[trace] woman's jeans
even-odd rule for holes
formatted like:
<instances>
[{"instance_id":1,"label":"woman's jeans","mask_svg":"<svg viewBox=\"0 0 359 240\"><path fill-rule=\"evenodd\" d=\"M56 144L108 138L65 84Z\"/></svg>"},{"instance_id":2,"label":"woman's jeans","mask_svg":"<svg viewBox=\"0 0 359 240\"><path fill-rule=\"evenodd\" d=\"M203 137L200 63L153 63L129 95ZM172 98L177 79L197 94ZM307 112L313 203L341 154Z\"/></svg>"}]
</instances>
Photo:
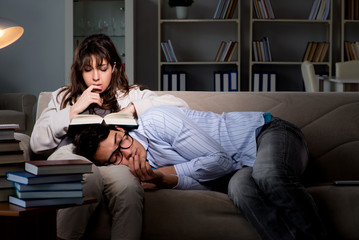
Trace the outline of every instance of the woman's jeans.
<instances>
[{"instance_id":1,"label":"woman's jeans","mask_svg":"<svg viewBox=\"0 0 359 240\"><path fill-rule=\"evenodd\" d=\"M237 171L232 177L228 186L228 194L236 206L256 230L262 239L284 240L289 239L325 239L326 235L325 230L319 217L317 209L313 200L299 181L299 178L305 169L308 161L308 151L304 137L299 128L292 124L278 118L272 117L271 122L263 127L257 138L257 157L253 167L245 167Z\"/></svg>"}]
</instances>

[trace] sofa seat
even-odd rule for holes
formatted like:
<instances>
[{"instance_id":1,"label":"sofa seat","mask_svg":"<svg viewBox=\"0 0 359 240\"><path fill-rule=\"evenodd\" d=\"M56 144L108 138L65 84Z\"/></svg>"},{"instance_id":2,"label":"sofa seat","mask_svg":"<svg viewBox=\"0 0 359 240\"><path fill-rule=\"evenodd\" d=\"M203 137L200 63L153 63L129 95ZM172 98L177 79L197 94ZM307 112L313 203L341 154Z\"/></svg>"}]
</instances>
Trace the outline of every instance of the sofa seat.
<instances>
[{"instance_id":1,"label":"sofa seat","mask_svg":"<svg viewBox=\"0 0 359 240\"><path fill-rule=\"evenodd\" d=\"M322 219L325 225L328 226L328 231L330 234L330 239L342 239L340 240L349 239L359 239L359 186L336 186L331 183L308 187L305 189L308 191L315 201Z\"/></svg>"}]
</instances>

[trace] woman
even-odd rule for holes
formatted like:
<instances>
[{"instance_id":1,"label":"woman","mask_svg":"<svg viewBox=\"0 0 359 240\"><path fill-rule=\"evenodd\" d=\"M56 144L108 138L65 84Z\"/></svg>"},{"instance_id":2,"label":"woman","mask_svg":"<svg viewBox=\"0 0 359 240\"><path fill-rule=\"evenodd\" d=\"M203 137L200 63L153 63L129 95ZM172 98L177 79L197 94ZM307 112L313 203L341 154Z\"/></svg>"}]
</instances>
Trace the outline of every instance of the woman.
<instances>
[{"instance_id":1,"label":"woman","mask_svg":"<svg viewBox=\"0 0 359 240\"><path fill-rule=\"evenodd\" d=\"M71 69L71 85L54 91L50 102L35 124L30 143L33 152L38 153L51 150L56 150L48 159L72 159L81 157L72 153L73 148L72 141L66 134L71 120L75 114L89 113L103 116L111 112L123 111L132 113L139 116L148 108L160 105L173 105L188 109L187 104L182 100L171 95L158 96L149 90L140 90L138 86L129 86L128 80L125 73L121 59L112 41L107 35L97 34L88 37L81 42L74 53L74 60ZM137 179L129 172L128 168L121 166L93 167L93 173L84 175L83 191L85 196L97 197L98 203L87 206L65 209L58 211L58 237L62 239L78 239L82 237L91 216L101 201L103 192L109 204L109 208L112 215L112 239L139 239L141 234L142 208L143 191Z\"/></svg>"}]
</instances>

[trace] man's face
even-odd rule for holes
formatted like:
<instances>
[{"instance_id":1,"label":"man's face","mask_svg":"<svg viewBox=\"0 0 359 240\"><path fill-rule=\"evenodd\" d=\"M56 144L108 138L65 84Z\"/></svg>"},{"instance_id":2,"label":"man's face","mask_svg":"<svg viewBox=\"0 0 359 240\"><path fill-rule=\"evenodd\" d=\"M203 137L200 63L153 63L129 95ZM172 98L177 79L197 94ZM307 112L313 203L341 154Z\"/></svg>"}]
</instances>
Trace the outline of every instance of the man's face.
<instances>
[{"instance_id":1,"label":"man's face","mask_svg":"<svg viewBox=\"0 0 359 240\"><path fill-rule=\"evenodd\" d=\"M137 154L145 157L146 151L142 145L136 140L131 138L127 133L127 136L123 129L119 130L111 130L107 138L100 143L98 149L94 155L94 159L101 165L105 165L109 163L117 165L119 164L128 166L130 157L134 157Z\"/></svg>"}]
</instances>

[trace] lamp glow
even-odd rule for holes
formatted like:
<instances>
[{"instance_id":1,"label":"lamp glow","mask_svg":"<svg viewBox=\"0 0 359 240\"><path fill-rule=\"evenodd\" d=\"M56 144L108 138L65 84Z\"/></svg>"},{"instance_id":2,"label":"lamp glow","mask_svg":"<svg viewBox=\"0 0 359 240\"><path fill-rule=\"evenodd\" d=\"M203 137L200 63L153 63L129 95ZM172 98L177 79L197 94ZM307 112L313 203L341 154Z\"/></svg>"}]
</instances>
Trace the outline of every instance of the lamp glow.
<instances>
[{"instance_id":1,"label":"lamp glow","mask_svg":"<svg viewBox=\"0 0 359 240\"><path fill-rule=\"evenodd\" d=\"M5 47L9 45L14 42L21 37L24 31L24 29L8 19L0 18L0 49Z\"/></svg>"}]
</instances>

